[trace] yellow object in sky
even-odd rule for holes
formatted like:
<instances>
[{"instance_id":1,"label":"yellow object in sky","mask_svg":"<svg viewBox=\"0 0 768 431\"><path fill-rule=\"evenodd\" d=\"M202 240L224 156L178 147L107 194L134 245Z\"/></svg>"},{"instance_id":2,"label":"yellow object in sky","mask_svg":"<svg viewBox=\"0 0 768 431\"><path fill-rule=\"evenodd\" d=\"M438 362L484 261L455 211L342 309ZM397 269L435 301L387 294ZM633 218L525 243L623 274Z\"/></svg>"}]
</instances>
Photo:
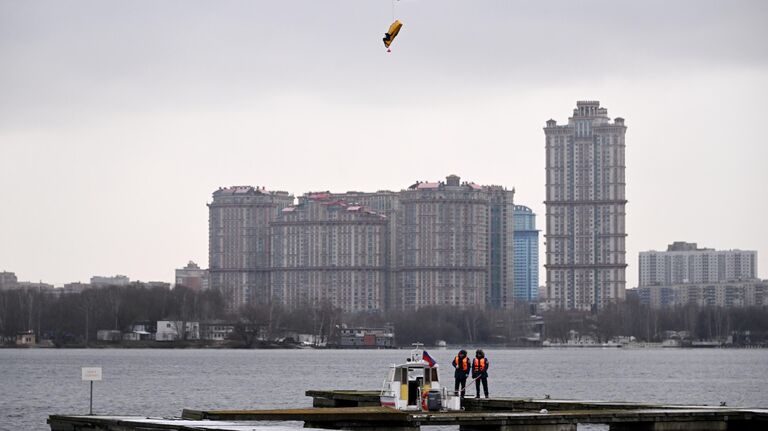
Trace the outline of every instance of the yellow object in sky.
<instances>
[{"instance_id":1,"label":"yellow object in sky","mask_svg":"<svg viewBox=\"0 0 768 431\"><path fill-rule=\"evenodd\" d=\"M390 26L388 31L385 34L383 40L385 47L389 48L391 44L394 40L403 25L399 20L395 20Z\"/></svg>"}]
</instances>

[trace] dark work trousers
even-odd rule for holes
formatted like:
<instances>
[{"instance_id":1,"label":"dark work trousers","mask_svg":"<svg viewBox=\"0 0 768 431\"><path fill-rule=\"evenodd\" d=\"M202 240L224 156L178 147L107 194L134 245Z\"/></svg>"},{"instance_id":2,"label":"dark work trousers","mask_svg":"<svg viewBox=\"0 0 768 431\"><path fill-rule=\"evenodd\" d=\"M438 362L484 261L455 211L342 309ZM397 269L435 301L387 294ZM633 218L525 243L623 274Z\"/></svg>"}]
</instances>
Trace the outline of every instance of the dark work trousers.
<instances>
[{"instance_id":1,"label":"dark work trousers","mask_svg":"<svg viewBox=\"0 0 768 431\"><path fill-rule=\"evenodd\" d=\"M486 398L490 397L489 396L487 377L488 376L484 376L480 377L475 380L476 390L476 397L480 399L480 391L481 381L482 383L483 389L485 397Z\"/></svg>"},{"instance_id":2,"label":"dark work trousers","mask_svg":"<svg viewBox=\"0 0 768 431\"><path fill-rule=\"evenodd\" d=\"M464 377L455 377L455 390L460 397L464 398L466 391L466 387L467 375L462 376ZM459 392L459 391L461 387L461 392Z\"/></svg>"}]
</instances>

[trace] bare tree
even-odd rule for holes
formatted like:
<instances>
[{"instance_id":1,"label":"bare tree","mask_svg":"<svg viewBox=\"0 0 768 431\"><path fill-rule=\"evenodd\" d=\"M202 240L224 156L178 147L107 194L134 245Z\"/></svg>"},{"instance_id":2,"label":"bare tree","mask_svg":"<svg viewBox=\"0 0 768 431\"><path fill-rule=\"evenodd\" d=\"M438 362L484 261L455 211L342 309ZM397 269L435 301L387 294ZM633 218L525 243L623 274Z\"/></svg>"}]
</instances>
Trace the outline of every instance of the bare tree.
<instances>
[{"instance_id":1,"label":"bare tree","mask_svg":"<svg viewBox=\"0 0 768 431\"><path fill-rule=\"evenodd\" d=\"M91 321L96 302L96 295L94 289L87 289L80 294L79 309L83 313L85 325L84 332L84 342L86 347L89 346L91 330Z\"/></svg>"}]
</instances>

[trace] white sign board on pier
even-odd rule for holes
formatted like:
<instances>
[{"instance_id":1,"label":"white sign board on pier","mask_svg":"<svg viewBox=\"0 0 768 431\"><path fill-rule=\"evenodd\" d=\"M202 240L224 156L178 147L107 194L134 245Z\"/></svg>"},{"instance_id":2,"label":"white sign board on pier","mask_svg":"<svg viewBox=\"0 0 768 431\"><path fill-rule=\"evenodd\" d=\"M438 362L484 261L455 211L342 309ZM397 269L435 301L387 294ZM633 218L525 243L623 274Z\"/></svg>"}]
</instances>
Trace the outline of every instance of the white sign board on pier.
<instances>
[{"instance_id":1,"label":"white sign board on pier","mask_svg":"<svg viewBox=\"0 0 768 431\"><path fill-rule=\"evenodd\" d=\"M82 381L102 381L102 367L82 367Z\"/></svg>"}]
</instances>

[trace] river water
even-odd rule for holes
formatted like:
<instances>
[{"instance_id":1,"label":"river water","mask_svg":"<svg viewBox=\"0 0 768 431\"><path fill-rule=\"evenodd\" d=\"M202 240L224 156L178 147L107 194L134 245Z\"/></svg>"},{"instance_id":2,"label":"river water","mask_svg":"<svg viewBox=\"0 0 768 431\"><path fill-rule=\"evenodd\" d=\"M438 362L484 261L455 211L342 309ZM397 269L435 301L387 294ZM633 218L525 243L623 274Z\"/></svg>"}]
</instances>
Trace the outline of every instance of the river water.
<instances>
[{"instance_id":1,"label":"river water","mask_svg":"<svg viewBox=\"0 0 768 431\"><path fill-rule=\"evenodd\" d=\"M379 389L388 365L403 360L408 351L282 350L181 350L86 349L79 350L35 349L0 349L0 430L47 430L46 419L49 414L87 414L89 383L81 381L81 366L99 366L103 368L103 380L94 384L94 414L162 416L179 416L183 408L210 409L286 408L311 405L311 399L303 395L306 389ZM610 400L716 405L725 400L729 406L768 407L768 349L745 350L723 349L590 349L485 349L490 362L489 381L491 396L543 397L546 393L555 398ZM442 380L449 383L452 377L449 364L455 351L429 351L443 368Z\"/></svg>"}]
</instances>

